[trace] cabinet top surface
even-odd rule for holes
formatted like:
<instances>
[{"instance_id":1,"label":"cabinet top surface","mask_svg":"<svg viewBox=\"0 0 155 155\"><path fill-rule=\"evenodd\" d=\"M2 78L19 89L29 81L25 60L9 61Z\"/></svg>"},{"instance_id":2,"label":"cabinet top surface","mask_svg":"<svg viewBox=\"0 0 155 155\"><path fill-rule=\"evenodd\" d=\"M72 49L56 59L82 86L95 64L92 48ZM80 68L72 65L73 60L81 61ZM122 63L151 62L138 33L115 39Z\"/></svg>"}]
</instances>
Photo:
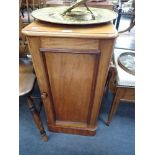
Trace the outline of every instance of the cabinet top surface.
<instances>
[{"instance_id":1,"label":"cabinet top surface","mask_svg":"<svg viewBox=\"0 0 155 155\"><path fill-rule=\"evenodd\" d=\"M118 33L114 26L110 23L95 25L79 26L67 25L63 25L53 24L39 21L35 21L33 22L24 28L22 29L22 33L26 35L27 36L41 36L58 37L62 37L85 38L116 38L118 34Z\"/></svg>"}]
</instances>

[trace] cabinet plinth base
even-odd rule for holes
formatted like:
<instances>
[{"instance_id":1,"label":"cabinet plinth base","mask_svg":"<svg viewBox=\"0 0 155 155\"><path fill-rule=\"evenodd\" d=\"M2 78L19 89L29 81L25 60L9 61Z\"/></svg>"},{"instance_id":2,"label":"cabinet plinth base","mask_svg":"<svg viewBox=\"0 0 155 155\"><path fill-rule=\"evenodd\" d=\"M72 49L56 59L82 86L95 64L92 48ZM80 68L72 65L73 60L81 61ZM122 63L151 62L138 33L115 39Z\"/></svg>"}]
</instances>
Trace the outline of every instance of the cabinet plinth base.
<instances>
[{"instance_id":1,"label":"cabinet plinth base","mask_svg":"<svg viewBox=\"0 0 155 155\"><path fill-rule=\"evenodd\" d=\"M96 127L94 128L78 128L72 127L68 128L70 127L66 127L58 126L48 125L48 127L49 131L61 133L60 132L62 133L75 134L87 136L95 136L96 132Z\"/></svg>"}]
</instances>

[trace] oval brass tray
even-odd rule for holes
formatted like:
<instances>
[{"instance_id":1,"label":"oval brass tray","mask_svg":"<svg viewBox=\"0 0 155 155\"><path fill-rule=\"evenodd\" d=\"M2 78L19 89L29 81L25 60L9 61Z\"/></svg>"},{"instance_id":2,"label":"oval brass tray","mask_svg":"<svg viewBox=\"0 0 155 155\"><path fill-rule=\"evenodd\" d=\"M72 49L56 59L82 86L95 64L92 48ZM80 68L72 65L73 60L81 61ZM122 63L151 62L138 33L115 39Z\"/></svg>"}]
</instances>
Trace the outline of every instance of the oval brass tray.
<instances>
[{"instance_id":1,"label":"oval brass tray","mask_svg":"<svg viewBox=\"0 0 155 155\"><path fill-rule=\"evenodd\" d=\"M121 68L127 72L133 75L135 75L135 53L130 52L126 52L121 54L120 55L118 58L118 63Z\"/></svg>"},{"instance_id":2,"label":"oval brass tray","mask_svg":"<svg viewBox=\"0 0 155 155\"><path fill-rule=\"evenodd\" d=\"M32 16L37 19L43 21L53 23L62 24L77 25L81 25L96 24L108 22L113 20L117 17L117 13L114 12L110 10L106 9L97 8L89 7L89 8L93 13L95 17L95 19L92 19L92 16L90 12L84 7L78 7L74 9L69 13L66 14L68 15L63 16L62 13L69 7L65 6L61 6L57 7L49 7L36 10L32 12Z\"/></svg>"}]
</instances>

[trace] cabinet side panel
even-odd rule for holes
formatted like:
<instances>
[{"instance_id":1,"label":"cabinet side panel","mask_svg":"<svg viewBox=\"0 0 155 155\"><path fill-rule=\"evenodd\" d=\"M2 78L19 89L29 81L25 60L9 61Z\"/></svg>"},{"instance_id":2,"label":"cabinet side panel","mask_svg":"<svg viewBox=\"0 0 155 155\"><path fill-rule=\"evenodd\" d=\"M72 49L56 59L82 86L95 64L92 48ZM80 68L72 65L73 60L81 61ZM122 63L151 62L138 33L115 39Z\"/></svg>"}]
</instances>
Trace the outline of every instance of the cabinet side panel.
<instances>
[{"instance_id":1,"label":"cabinet side panel","mask_svg":"<svg viewBox=\"0 0 155 155\"><path fill-rule=\"evenodd\" d=\"M104 40L100 40L100 50L101 52L99 64L98 73L96 85L94 98L91 116L90 123L90 127L94 127L96 126L97 118L99 114L99 111L102 99L104 89L107 77L109 67L113 50L114 48L115 39L102 39Z\"/></svg>"}]
</instances>

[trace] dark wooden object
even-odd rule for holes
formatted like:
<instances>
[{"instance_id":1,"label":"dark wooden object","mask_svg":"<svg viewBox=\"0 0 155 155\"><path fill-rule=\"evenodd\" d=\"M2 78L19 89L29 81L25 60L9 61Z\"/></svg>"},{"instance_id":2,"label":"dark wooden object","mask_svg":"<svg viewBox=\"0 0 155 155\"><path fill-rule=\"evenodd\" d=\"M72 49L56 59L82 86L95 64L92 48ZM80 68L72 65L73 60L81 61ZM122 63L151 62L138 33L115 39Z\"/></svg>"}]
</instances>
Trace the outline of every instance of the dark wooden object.
<instances>
[{"instance_id":1,"label":"dark wooden object","mask_svg":"<svg viewBox=\"0 0 155 155\"><path fill-rule=\"evenodd\" d=\"M33 70L32 63L29 61L24 60L23 62L21 58L19 66L19 96L21 96L26 95L27 97L28 102L28 106L31 112L35 123L40 132L41 135L44 141L48 141L48 138L44 129L38 112L33 102L33 97L31 96L35 80L35 76L33 72Z\"/></svg>"},{"instance_id":2,"label":"dark wooden object","mask_svg":"<svg viewBox=\"0 0 155 155\"><path fill-rule=\"evenodd\" d=\"M95 135L97 124L96 126L101 101L108 71L108 68L117 34L116 30L111 23L94 26L71 26L51 24L37 21L35 21L23 29L22 31L27 37L28 42L33 61L34 67L42 96L48 123L48 129L52 131L86 135Z\"/></svg>"},{"instance_id":3,"label":"dark wooden object","mask_svg":"<svg viewBox=\"0 0 155 155\"><path fill-rule=\"evenodd\" d=\"M20 2L20 10L23 17L22 20L24 23L24 25L28 23L27 22L29 23L33 21L33 18L31 16L31 12L37 9L38 9L42 8L46 6L46 0L20 0L19 4ZM24 16L24 12L26 12L26 17Z\"/></svg>"},{"instance_id":4,"label":"dark wooden object","mask_svg":"<svg viewBox=\"0 0 155 155\"><path fill-rule=\"evenodd\" d=\"M106 96L108 95L109 90L111 90L113 92L114 96L113 102L112 102L110 110L108 115L108 119L106 124L109 126L110 122L111 123L113 115L114 115L121 100L130 102L134 102L135 98L135 88L133 87L121 86L117 85L116 76L116 70L115 66L111 65L108 73L107 81Z\"/></svg>"}]
</instances>

